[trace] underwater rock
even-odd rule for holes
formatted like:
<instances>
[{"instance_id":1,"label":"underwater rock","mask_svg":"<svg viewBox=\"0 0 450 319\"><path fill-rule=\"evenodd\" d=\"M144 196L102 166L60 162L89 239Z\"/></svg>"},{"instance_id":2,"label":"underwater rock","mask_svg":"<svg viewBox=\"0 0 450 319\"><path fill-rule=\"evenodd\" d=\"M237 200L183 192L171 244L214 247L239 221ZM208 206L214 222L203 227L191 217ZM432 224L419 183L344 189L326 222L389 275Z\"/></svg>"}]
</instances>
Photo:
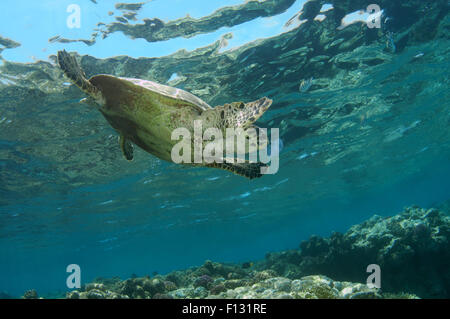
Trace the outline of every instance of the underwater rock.
<instances>
[{"instance_id":1,"label":"underwater rock","mask_svg":"<svg viewBox=\"0 0 450 319\"><path fill-rule=\"evenodd\" d=\"M336 282L324 276L315 275L317 276L308 276L292 281L288 278L278 277L267 279L257 284L250 286L240 286L210 297L217 298L259 299L261 298L266 299L341 299L364 298L380 298L383 296L374 288L371 289L364 285L356 283L342 282Z\"/></svg>"},{"instance_id":2,"label":"underwater rock","mask_svg":"<svg viewBox=\"0 0 450 319\"><path fill-rule=\"evenodd\" d=\"M245 286L249 283L249 281L245 279L231 279L225 281L224 284L227 289L233 289L238 287Z\"/></svg>"},{"instance_id":3,"label":"underwater rock","mask_svg":"<svg viewBox=\"0 0 450 319\"><path fill-rule=\"evenodd\" d=\"M218 276L230 279L235 279L240 278L247 272L240 267L236 265L227 265L215 262L209 261L209 260L204 263L204 265L195 271L200 275L204 274L211 276Z\"/></svg>"},{"instance_id":4,"label":"underwater rock","mask_svg":"<svg viewBox=\"0 0 450 319\"><path fill-rule=\"evenodd\" d=\"M174 283L177 287L180 286L186 286L187 284L187 277L185 273L180 271L175 271L166 275L165 278L166 280Z\"/></svg>"},{"instance_id":5,"label":"underwater rock","mask_svg":"<svg viewBox=\"0 0 450 319\"><path fill-rule=\"evenodd\" d=\"M122 295L126 295L132 297L133 297L135 291L137 286L136 280L132 279L129 279L124 281L122 286L120 290L120 292Z\"/></svg>"},{"instance_id":6,"label":"underwater rock","mask_svg":"<svg viewBox=\"0 0 450 319\"><path fill-rule=\"evenodd\" d=\"M176 284L168 280L164 280L166 281L163 281L164 285L164 291L169 291L176 290L177 288Z\"/></svg>"},{"instance_id":7,"label":"underwater rock","mask_svg":"<svg viewBox=\"0 0 450 319\"><path fill-rule=\"evenodd\" d=\"M80 292L78 291L71 291L73 292L68 292L66 295L66 299L81 299L80 296Z\"/></svg>"},{"instance_id":8,"label":"underwater rock","mask_svg":"<svg viewBox=\"0 0 450 319\"><path fill-rule=\"evenodd\" d=\"M196 287L193 291L191 296L189 297L194 298L196 298L203 299L207 297L209 293L209 291L204 287L199 286L201 287Z\"/></svg>"},{"instance_id":9,"label":"underwater rock","mask_svg":"<svg viewBox=\"0 0 450 319\"><path fill-rule=\"evenodd\" d=\"M97 289L91 289L93 290L89 290L86 294L87 299L103 299L105 298L105 294L101 291ZM83 298L81 297L81 299L85 299Z\"/></svg>"},{"instance_id":10,"label":"underwater rock","mask_svg":"<svg viewBox=\"0 0 450 319\"><path fill-rule=\"evenodd\" d=\"M259 271L252 273L252 277L257 281L262 281L276 276L276 272L270 269L267 270Z\"/></svg>"},{"instance_id":11,"label":"underwater rock","mask_svg":"<svg viewBox=\"0 0 450 319\"><path fill-rule=\"evenodd\" d=\"M23 296L22 298L25 299L39 299L39 297L36 291L37 290L32 289L27 291L26 291Z\"/></svg>"},{"instance_id":12,"label":"underwater rock","mask_svg":"<svg viewBox=\"0 0 450 319\"><path fill-rule=\"evenodd\" d=\"M227 289L224 284L220 283L219 284L213 285L210 290L211 295L217 295L221 293L226 291Z\"/></svg>"},{"instance_id":13,"label":"underwater rock","mask_svg":"<svg viewBox=\"0 0 450 319\"><path fill-rule=\"evenodd\" d=\"M207 288L212 284L213 280L210 276L206 275L202 275L201 277L197 278L194 282L194 287L202 287Z\"/></svg>"},{"instance_id":14,"label":"underwater rock","mask_svg":"<svg viewBox=\"0 0 450 319\"><path fill-rule=\"evenodd\" d=\"M174 291L169 292L168 295L175 299L179 299L194 298L194 288L190 287L186 288L181 288Z\"/></svg>"},{"instance_id":15,"label":"underwater rock","mask_svg":"<svg viewBox=\"0 0 450 319\"><path fill-rule=\"evenodd\" d=\"M146 279L143 284L143 289L144 287L145 291L152 295L159 293L163 293L166 291L166 287L170 288L169 289L174 287L173 285L169 284L166 283L166 282L159 278L154 278L152 279Z\"/></svg>"},{"instance_id":16,"label":"underwater rock","mask_svg":"<svg viewBox=\"0 0 450 319\"><path fill-rule=\"evenodd\" d=\"M157 294L153 295L152 299L173 299L173 297L172 296L168 294L156 293Z\"/></svg>"},{"instance_id":17,"label":"underwater rock","mask_svg":"<svg viewBox=\"0 0 450 319\"><path fill-rule=\"evenodd\" d=\"M353 226L346 234L335 233L329 238L324 238L313 236L307 241L302 242L299 250L279 253L269 254L263 267L271 268L279 275L294 278L300 274L306 275L318 272L338 280L362 282L365 275L364 271L368 264L376 263L381 267L382 275L382 287L384 292L410 292L425 298L450 297L450 275L447 270L450 266L450 217L434 209L427 210L416 207L410 207L397 216L384 218L376 216L361 224Z\"/></svg>"},{"instance_id":18,"label":"underwater rock","mask_svg":"<svg viewBox=\"0 0 450 319\"><path fill-rule=\"evenodd\" d=\"M87 292L91 290L98 290L103 291L105 289L105 285L101 283L90 283L86 285L84 290Z\"/></svg>"},{"instance_id":19,"label":"underwater rock","mask_svg":"<svg viewBox=\"0 0 450 319\"><path fill-rule=\"evenodd\" d=\"M157 293L152 296L135 295L133 298L174 299L201 299L206 298L215 299L219 298L256 299L359 299L377 299L389 296L389 298L402 298L413 299L418 297L413 294L391 294L384 296L381 291L375 288L368 288L365 284L346 282L339 282L322 275L315 275L313 276L307 276L294 280L282 277L275 277L263 280L254 284L245 283L241 282L240 285L228 289L222 284L214 286L209 291L204 287L187 287L181 288L165 293ZM128 299L129 296L108 290L102 291L97 289L93 289L88 292L73 291L67 294L66 298L71 299Z\"/></svg>"},{"instance_id":20,"label":"underwater rock","mask_svg":"<svg viewBox=\"0 0 450 319\"><path fill-rule=\"evenodd\" d=\"M243 269L240 264L229 264L207 261L201 266L154 277L136 277L122 281L117 277L109 279L98 278L92 283L86 284L83 289L67 292L66 299L119 299L123 298L148 299L238 298L249 299L265 298L278 299L367 299L392 298L410 299L436 297L443 298L448 296L450 252L450 217L435 209L422 209L418 207L408 207L402 213L392 217L375 216L360 224L351 227L345 234L334 233L328 238L313 236L307 241L302 242L300 250L291 250L268 254L264 260L251 263L252 267ZM369 263L378 263L381 268L381 289L370 288L365 283L367 278L366 268ZM37 293L32 290L25 293L24 297L37 298ZM234 278L228 274L237 274L238 268L240 278Z\"/></svg>"}]
</instances>

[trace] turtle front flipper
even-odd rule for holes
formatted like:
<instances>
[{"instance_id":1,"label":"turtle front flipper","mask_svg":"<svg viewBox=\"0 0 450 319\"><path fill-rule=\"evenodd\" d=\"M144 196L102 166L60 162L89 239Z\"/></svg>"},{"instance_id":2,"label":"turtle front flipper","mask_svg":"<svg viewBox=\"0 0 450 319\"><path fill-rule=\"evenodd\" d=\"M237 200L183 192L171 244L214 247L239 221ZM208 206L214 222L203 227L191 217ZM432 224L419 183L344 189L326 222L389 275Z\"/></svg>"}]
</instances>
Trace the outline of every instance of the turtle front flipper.
<instances>
[{"instance_id":1,"label":"turtle front flipper","mask_svg":"<svg viewBox=\"0 0 450 319\"><path fill-rule=\"evenodd\" d=\"M94 98L97 103L101 104L102 96L99 90L91 83L87 79L84 72L79 65L76 59L64 50L58 52L58 63L60 67L66 76L77 86L84 92Z\"/></svg>"},{"instance_id":2,"label":"turtle front flipper","mask_svg":"<svg viewBox=\"0 0 450 319\"><path fill-rule=\"evenodd\" d=\"M268 145L267 131L262 130L262 129L255 125L251 124L246 128L239 131L239 128L235 130L235 134L229 135L225 130L225 138L224 142L227 146L234 144L233 150L238 154L246 154L256 152L256 151L266 149ZM242 142L242 144L238 143Z\"/></svg>"},{"instance_id":3,"label":"turtle front flipper","mask_svg":"<svg viewBox=\"0 0 450 319\"><path fill-rule=\"evenodd\" d=\"M226 162L222 163L218 163L214 162L215 163L206 164L205 166L213 168L217 168L226 170L238 175L243 176L249 179L252 179L262 177L261 171L261 167L265 166L265 164L259 162L255 163L248 163L250 162L242 163L228 163Z\"/></svg>"},{"instance_id":4,"label":"turtle front flipper","mask_svg":"<svg viewBox=\"0 0 450 319\"><path fill-rule=\"evenodd\" d=\"M241 128L245 129L250 127L256 120L262 116L265 111L269 108L272 103L272 100L264 96L263 98L249 103L235 102L221 106L216 106L215 108L204 111L201 116L203 120L210 123L215 122L223 128Z\"/></svg>"},{"instance_id":5,"label":"turtle front flipper","mask_svg":"<svg viewBox=\"0 0 450 319\"><path fill-rule=\"evenodd\" d=\"M134 157L134 149L132 143L122 135L120 135L119 138L119 144L121 148L122 152L124 156L128 161L132 161Z\"/></svg>"}]
</instances>

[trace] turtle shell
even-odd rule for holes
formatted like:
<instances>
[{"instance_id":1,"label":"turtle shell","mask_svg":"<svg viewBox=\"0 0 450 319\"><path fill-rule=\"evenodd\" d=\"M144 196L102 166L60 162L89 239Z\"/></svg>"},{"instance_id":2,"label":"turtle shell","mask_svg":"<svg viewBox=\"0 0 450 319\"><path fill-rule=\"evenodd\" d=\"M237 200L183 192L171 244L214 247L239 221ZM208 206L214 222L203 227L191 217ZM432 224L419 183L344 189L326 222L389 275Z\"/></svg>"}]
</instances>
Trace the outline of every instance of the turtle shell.
<instances>
[{"instance_id":1,"label":"turtle shell","mask_svg":"<svg viewBox=\"0 0 450 319\"><path fill-rule=\"evenodd\" d=\"M188 92L181 89L168 86L164 85L154 82L146 80L131 78L127 78L121 77L120 79L127 81L156 93L179 100L188 102L195 105L202 111L213 108L202 100L196 96Z\"/></svg>"}]
</instances>

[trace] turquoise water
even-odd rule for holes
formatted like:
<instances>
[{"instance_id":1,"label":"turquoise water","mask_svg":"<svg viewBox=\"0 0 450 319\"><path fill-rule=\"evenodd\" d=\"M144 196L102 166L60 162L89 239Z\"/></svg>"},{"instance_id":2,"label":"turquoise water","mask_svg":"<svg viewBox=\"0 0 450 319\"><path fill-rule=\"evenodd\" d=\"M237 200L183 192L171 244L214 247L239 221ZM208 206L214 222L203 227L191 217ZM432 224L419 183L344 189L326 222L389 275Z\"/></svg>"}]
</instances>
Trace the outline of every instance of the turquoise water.
<instances>
[{"instance_id":1,"label":"turquoise water","mask_svg":"<svg viewBox=\"0 0 450 319\"><path fill-rule=\"evenodd\" d=\"M268 252L298 247L299 242L314 234L326 236L333 231L343 231L373 215L392 216L411 204L432 208L450 198L450 148L448 2L411 1L416 6L406 6L400 1L378 1L385 11L381 30L370 30L360 21L339 31L331 9L323 22L313 20L283 29L284 24L303 7L304 1L285 1L287 8L264 16L236 10L234 16L243 16L245 21L230 27L228 19L221 19L185 39L168 29L165 40L153 42L141 38L131 39L118 31L88 47L85 43L47 43L48 39L58 34L69 39L89 38L96 23L111 18L107 13L113 5L100 0L98 5L85 1L77 1L89 17L79 30L68 30L64 27L67 3L42 2L35 8L26 8L31 1L21 0L10 17L2 19L0 36L19 42L22 46L4 49L0 69L0 290L18 296L32 287L42 294L66 290L66 265L80 264L83 283L98 277L142 275L167 272L202 264L206 260L237 262L260 259ZM257 123L259 127L279 128L283 145L278 173L251 180L224 171L207 168L187 168L163 161L137 148L134 162L124 160L117 144L117 135L98 111L78 102L85 95L73 86L69 86L51 57L61 48L80 54L81 64L88 76L103 73L147 79L171 85L174 74L183 78L175 85L198 95L212 106L234 101L251 101L263 96L273 99L273 105ZM166 22L189 14L198 20L225 5L216 1L206 8L199 2L189 8L178 6L176 14L157 0L146 4L132 24L141 23L142 19L158 17ZM42 14L56 15L39 32L41 39L25 34ZM236 42L219 49L219 42L228 31L237 34ZM346 1L346 14L364 8L359 1ZM10 20L24 10L29 10L25 25ZM313 77L313 83L306 92L299 90L299 83ZM18 23L17 30L5 29L12 23ZM387 35L392 31L395 51ZM241 5L241 1L230 1L229 6ZM46 62L32 61L31 55ZM136 59L140 57L161 57L156 59ZM121 15L116 8L113 17ZM105 59L120 55L129 57Z\"/></svg>"}]
</instances>

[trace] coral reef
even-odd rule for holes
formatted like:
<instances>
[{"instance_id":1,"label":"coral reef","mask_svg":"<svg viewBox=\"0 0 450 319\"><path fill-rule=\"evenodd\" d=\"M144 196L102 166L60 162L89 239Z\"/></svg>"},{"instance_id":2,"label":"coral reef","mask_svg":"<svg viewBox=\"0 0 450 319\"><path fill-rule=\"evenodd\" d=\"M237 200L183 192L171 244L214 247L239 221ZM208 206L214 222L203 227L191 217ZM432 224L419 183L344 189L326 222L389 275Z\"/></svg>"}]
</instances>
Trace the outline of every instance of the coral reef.
<instances>
[{"instance_id":1,"label":"coral reef","mask_svg":"<svg viewBox=\"0 0 450 319\"><path fill-rule=\"evenodd\" d=\"M106 298L110 299L133 298L174 299L197 298L232 298L319 299L323 298L340 299L375 298L449 298L450 276L448 271L450 264L450 217L435 209L423 209L411 206L399 215L384 218L376 216L358 225L353 226L344 234L334 233L328 238L313 236L310 240L302 242L299 249L268 254L265 260L253 263L229 264L207 261L202 266L163 275L130 278L122 281L118 278L105 279L99 278L77 290L66 293L66 298L77 299L91 299ZM381 289L370 288L365 283L367 278L366 267L374 262L381 267ZM37 298L36 291L28 291L23 298Z\"/></svg>"},{"instance_id":2,"label":"coral reef","mask_svg":"<svg viewBox=\"0 0 450 319\"><path fill-rule=\"evenodd\" d=\"M36 290L32 289L27 291L26 291L23 296L22 298L25 299L39 299L38 292L37 294Z\"/></svg>"},{"instance_id":3,"label":"coral reef","mask_svg":"<svg viewBox=\"0 0 450 319\"><path fill-rule=\"evenodd\" d=\"M144 298L161 299L201 299L205 298L212 299L236 299L327 299L360 299L383 298L383 294L375 288L368 288L365 284L334 281L327 277L318 275L312 276L306 276L296 280L280 277L273 277L261 280L258 272L253 272L240 279L226 279L222 277L218 277L210 282L207 286L196 286L195 281L193 285L187 287L177 288L174 283L160 278L141 278L129 279L112 286L96 283L89 284L82 290L69 292L66 297L70 299L126 299L133 298L140 299ZM390 298L417 298L416 295L390 295Z\"/></svg>"},{"instance_id":4,"label":"coral reef","mask_svg":"<svg viewBox=\"0 0 450 319\"><path fill-rule=\"evenodd\" d=\"M450 217L435 209L426 210L416 207L410 207L400 214L393 217L384 218L376 216L361 224L353 226L346 234L334 233L328 238L314 236L300 244L300 250L295 250L268 254L265 261L259 267L272 270L278 275L293 278L303 275L320 273L329 276L334 279L360 282L364 280L365 273L361 271L370 264L377 264L381 267L383 291L401 291L414 293L425 298L431 298L435 297L446 298L450 297L450 234Z\"/></svg>"}]
</instances>

